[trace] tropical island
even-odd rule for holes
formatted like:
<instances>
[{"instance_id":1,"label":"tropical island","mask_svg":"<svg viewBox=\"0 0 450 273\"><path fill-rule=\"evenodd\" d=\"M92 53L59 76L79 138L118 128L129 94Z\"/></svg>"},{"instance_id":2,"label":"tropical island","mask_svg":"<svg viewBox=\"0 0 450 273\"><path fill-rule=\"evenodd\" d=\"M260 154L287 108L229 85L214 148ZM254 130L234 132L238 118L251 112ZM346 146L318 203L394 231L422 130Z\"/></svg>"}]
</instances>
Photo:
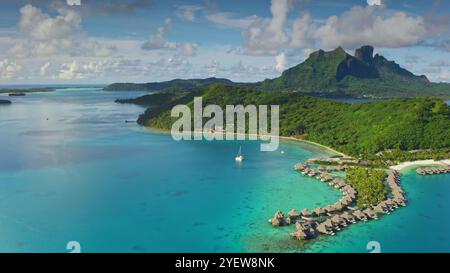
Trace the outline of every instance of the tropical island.
<instances>
[{"instance_id":1,"label":"tropical island","mask_svg":"<svg viewBox=\"0 0 450 273\"><path fill-rule=\"evenodd\" d=\"M417 76L379 55L373 56L373 46L364 46L356 50L354 57L349 55L341 47L327 53L321 50L312 53L306 61L283 72L280 77L272 80L248 84L232 82L224 79L210 78L203 80L179 80L157 83L137 84L138 88L154 92L137 98L116 100L120 103L131 103L149 107L137 120L140 125L169 130L175 119L170 117L170 109L176 104L187 104L192 106L193 97L202 96L204 104L229 105L280 105L280 135L319 143L351 156L368 160L375 166L389 166L405 161L448 158L450 143L450 107L445 103L444 98L450 97L450 84L438 84L429 82L424 76ZM385 99L361 103L347 103L314 96L318 89L333 96L342 93L356 97L375 96ZM348 86L343 89L330 87L335 84L342 86L342 81L351 81L361 86L355 91ZM104 90L113 90L122 84L107 85ZM275 82L284 83L285 88L274 88ZM307 81L318 85L311 88L305 88ZM372 91L367 93L363 87L366 82ZM402 92L394 92L398 85L402 85ZM298 86L295 90L288 91L287 86ZM417 95L419 83L425 85L420 88L421 95ZM376 83L383 82L384 88L378 88Z\"/></svg>"},{"instance_id":2,"label":"tropical island","mask_svg":"<svg viewBox=\"0 0 450 273\"><path fill-rule=\"evenodd\" d=\"M8 94L11 96L25 96L26 93L46 92L52 92L56 90L55 88L25 88L15 89L11 89L7 88L9 89L0 89L0 94Z\"/></svg>"},{"instance_id":3,"label":"tropical island","mask_svg":"<svg viewBox=\"0 0 450 273\"><path fill-rule=\"evenodd\" d=\"M313 52L304 62L286 70L279 77L254 83L239 83L221 78L193 79L178 79L162 82L136 83L115 83L107 86L102 90L109 91L145 91L152 92L184 90L194 91L214 83L232 86L247 87L254 90L272 92L298 92L316 96L333 97L376 98L401 98L435 96L450 98L450 83L438 83L430 82L425 75L416 75L397 64L378 54L373 55L374 50L373 46L363 46L355 51L354 55L350 55L340 47L328 52L321 50Z\"/></svg>"},{"instance_id":4,"label":"tropical island","mask_svg":"<svg viewBox=\"0 0 450 273\"><path fill-rule=\"evenodd\" d=\"M153 91L153 93L132 99L117 100L116 103L131 103L149 107L137 120L139 125L168 131L176 120L170 113L173 106L185 103L193 112L193 98L201 96L204 104L215 104L223 108L227 105L280 105L280 136L317 143L343 153L331 158L319 158L296 164L293 169L325 183L342 192L342 199L325 207L299 210L292 209L287 215L278 210L269 221L273 226L296 225L296 229L291 235L298 239L314 239L320 234L333 235L345 227L358 221L368 221L406 205L407 198L400 184L400 176L395 165L422 160L437 162L443 166L434 170L420 169L419 174L438 174L450 172L450 107L443 99L450 97L450 84L431 83L425 76L417 76L379 55L372 56L374 48L367 46L357 49L353 57L340 48L329 52L320 51L315 52L303 63L287 70L278 78L250 84L223 82L223 79L209 78L205 82L194 80L195 86L188 80L175 80L176 84L172 86L166 82L156 85L151 84L137 85L140 90ZM342 94L353 97L385 98L363 103L350 103L327 99L327 95L334 96ZM116 84L104 89L109 90L133 87ZM333 175L333 172L345 172L345 178ZM317 97L317 93L326 94L325 97Z\"/></svg>"},{"instance_id":5,"label":"tropical island","mask_svg":"<svg viewBox=\"0 0 450 273\"><path fill-rule=\"evenodd\" d=\"M402 99L396 99L354 104L307 96L299 93L255 91L246 87L225 86L216 84L195 92L152 94L132 100L121 100L117 102L136 102L150 107L138 119L138 123L145 126L169 130L176 119L170 116L170 111L173 106L179 104L187 104L192 106L193 96L202 96L204 104L216 104L220 106L241 104L268 105L276 104L280 105L280 135L319 143L349 155L370 160L375 165L393 165L398 162L431 158L438 159L444 158L448 155L450 144L450 107L442 99L433 97Z\"/></svg>"}]
</instances>

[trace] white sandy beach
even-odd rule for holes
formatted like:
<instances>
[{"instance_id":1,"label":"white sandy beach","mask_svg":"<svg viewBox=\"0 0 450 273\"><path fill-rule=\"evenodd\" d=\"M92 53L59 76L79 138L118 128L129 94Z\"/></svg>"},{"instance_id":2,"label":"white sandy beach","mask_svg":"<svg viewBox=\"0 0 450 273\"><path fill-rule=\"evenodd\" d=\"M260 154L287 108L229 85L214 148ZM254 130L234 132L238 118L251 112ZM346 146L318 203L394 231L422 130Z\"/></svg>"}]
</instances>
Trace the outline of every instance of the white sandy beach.
<instances>
[{"instance_id":1,"label":"white sandy beach","mask_svg":"<svg viewBox=\"0 0 450 273\"><path fill-rule=\"evenodd\" d=\"M389 167L391 169L399 171L403 169L411 166L432 165L450 165L450 160L443 160L439 161L431 160L420 160L416 161L411 161L403 162L397 165Z\"/></svg>"},{"instance_id":2,"label":"white sandy beach","mask_svg":"<svg viewBox=\"0 0 450 273\"><path fill-rule=\"evenodd\" d=\"M347 155L332 148L318 143L293 137L283 136L279 136L277 137L280 139L295 141L302 142L321 147L339 155L344 157L348 157ZM243 134L239 133L233 133L233 135L238 136L245 136L246 139L249 139L251 137L255 137L259 139L264 138L266 139L272 137L274 138L278 136L276 136L274 136L266 134L253 134L247 133ZM163 133L171 133L171 131L169 130L164 130L147 127L147 129L160 132ZM187 131L194 134L203 134L206 132L200 131ZM224 140L225 138L225 132L216 132L219 133L223 133L224 135ZM207 132L209 134L213 134L215 133L211 133Z\"/></svg>"}]
</instances>

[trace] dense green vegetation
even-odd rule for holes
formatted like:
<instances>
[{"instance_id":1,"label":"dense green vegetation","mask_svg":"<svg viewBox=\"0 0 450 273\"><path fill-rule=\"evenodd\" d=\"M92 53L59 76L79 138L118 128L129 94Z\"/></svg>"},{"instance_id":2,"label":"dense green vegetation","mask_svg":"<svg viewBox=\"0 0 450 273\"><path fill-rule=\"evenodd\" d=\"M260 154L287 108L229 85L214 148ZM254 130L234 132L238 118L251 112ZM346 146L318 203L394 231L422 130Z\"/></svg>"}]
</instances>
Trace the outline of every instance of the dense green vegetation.
<instances>
[{"instance_id":1,"label":"dense green vegetation","mask_svg":"<svg viewBox=\"0 0 450 273\"><path fill-rule=\"evenodd\" d=\"M161 92L153 93L136 98L128 99L118 99L114 102L119 103L131 103L144 106L149 106L156 107L162 105L164 106L169 104L172 102L185 96L188 96L192 94L192 92L181 89L173 89L171 88Z\"/></svg>"},{"instance_id":2,"label":"dense green vegetation","mask_svg":"<svg viewBox=\"0 0 450 273\"><path fill-rule=\"evenodd\" d=\"M217 83L231 85L235 84L231 80L211 77L213 78L199 79L176 79L168 81L160 82L138 83L115 83L107 86L102 90L109 91L151 91L155 92L157 91L186 90L191 90L201 88L214 83Z\"/></svg>"},{"instance_id":3,"label":"dense green vegetation","mask_svg":"<svg viewBox=\"0 0 450 273\"><path fill-rule=\"evenodd\" d=\"M358 193L357 205L359 208L363 208L376 205L382 201L386 199L387 189L386 185L384 184L384 180L387 174L382 170L361 168L357 167L357 168L347 171L346 178L346 182L354 188Z\"/></svg>"},{"instance_id":4,"label":"dense green vegetation","mask_svg":"<svg viewBox=\"0 0 450 273\"><path fill-rule=\"evenodd\" d=\"M352 104L306 96L299 93L281 92L262 92L249 89L245 87L225 86L216 84L196 93L186 92L181 96L177 91L167 97L168 104L160 104L156 107L150 107L138 120L139 124L164 129L170 129L172 124L177 119L169 117L172 106L182 102L192 106L192 97L202 95L204 107L208 104L216 104L223 107L228 104L235 105L241 104L246 105L252 104L259 105L280 105L280 134L284 136L292 136L320 143L350 155L382 161L389 159L386 152L385 157L374 158L377 152L391 149L405 151L430 148L434 150L439 150L440 156L448 155L450 144L450 107L442 100L438 98L395 99L365 103ZM151 101L151 96L146 98Z\"/></svg>"},{"instance_id":5,"label":"dense green vegetation","mask_svg":"<svg viewBox=\"0 0 450 273\"><path fill-rule=\"evenodd\" d=\"M402 97L437 96L450 97L450 84L442 83L432 83L424 76L417 76L401 67L393 61L389 61L382 56L377 54L373 57L373 48L368 45L357 50L354 56L349 55L341 47L329 52L321 50L312 53L308 59L303 63L284 71L280 77L253 84L252 87L259 90L278 91L295 91L307 93L332 93L345 94L357 97L370 97L383 98Z\"/></svg>"},{"instance_id":6,"label":"dense green vegetation","mask_svg":"<svg viewBox=\"0 0 450 273\"><path fill-rule=\"evenodd\" d=\"M430 149L415 151L403 151L398 149L388 150L376 155L370 154L366 155L366 159L370 160L373 166L386 166L398 164L398 163L407 161L426 160L428 159L439 160L450 158L450 147L445 148L437 149Z\"/></svg>"},{"instance_id":7,"label":"dense green vegetation","mask_svg":"<svg viewBox=\"0 0 450 273\"><path fill-rule=\"evenodd\" d=\"M255 83L235 83L225 79L216 78L181 80L177 79L170 81L138 84L130 83L116 83L108 86L103 89L113 91L118 90L159 91L171 89L196 90L214 83L237 86L244 86L261 91L280 91L299 92L311 94L319 94L323 96L340 96L386 98L397 98L431 96L438 96L450 98L450 83L432 83L424 76L417 76L395 63L377 54L373 57L373 48L369 46L364 46L355 51L355 57L349 54L340 48L327 52L320 50L314 52L302 63L284 71L281 76L274 79L268 79Z\"/></svg>"}]
</instances>

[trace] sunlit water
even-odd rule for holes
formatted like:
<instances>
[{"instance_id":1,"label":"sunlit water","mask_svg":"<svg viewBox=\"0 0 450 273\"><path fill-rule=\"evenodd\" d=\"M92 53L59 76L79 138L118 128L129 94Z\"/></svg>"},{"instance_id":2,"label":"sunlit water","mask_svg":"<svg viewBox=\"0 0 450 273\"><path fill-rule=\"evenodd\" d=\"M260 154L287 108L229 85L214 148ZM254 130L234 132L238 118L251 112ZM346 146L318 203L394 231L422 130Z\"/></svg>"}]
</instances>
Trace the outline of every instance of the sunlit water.
<instances>
[{"instance_id":1,"label":"sunlit water","mask_svg":"<svg viewBox=\"0 0 450 273\"><path fill-rule=\"evenodd\" d=\"M312 145L285 141L277 152L260 152L260 143L249 141L241 142L233 141L211 142L204 141L176 142L168 135L149 131L124 120L133 120L146 109L137 106L115 104L114 99L138 96L139 92L103 92L93 88L76 89L72 88L50 93L29 94L25 97L5 98L13 100L13 105L0 107L0 252L67 252L66 245L69 241L79 241L82 252L203 252L278 251L366 252L367 241L379 240L383 251L450 251L449 219L450 177L446 175L431 177L420 177L409 171L402 180L410 201L407 207L377 221L355 225L333 237L322 237L318 240L306 243L293 240L288 236L294 227L272 228L266 221L279 209L284 210L310 208L335 202L341 197L340 193L313 179L300 176L291 169L294 163L313 157L329 155L327 151ZM241 164L235 164L234 158L241 144L246 160Z\"/></svg>"}]
</instances>

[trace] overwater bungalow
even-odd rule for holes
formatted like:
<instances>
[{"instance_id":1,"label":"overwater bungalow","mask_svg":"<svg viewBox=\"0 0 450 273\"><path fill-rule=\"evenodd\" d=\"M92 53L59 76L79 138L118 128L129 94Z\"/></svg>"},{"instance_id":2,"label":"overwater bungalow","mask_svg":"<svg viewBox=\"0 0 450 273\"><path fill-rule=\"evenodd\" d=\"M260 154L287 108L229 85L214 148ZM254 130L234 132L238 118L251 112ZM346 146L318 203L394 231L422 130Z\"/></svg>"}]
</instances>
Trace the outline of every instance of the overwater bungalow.
<instances>
[{"instance_id":1,"label":"overwater bungalow","mask_svg":"<svg viewBox=\"0 0 450 273\"><path fill-rule=\"evenodd\" d=\"M325 212L329 212L327 213L335 211L335 209L333 205L328 205L323 208Z\"/></svg>"},{"instance_id":2,"label":"overwater bungalow","mask_svg":"<svg viewBox=\"0 0 450 273\"><path fill-rule=\"evenodd\" d=\"M335 211L339 211L343 209L345 207L341 204L343 203L338 202L333 205Z\"/></svg>"},{"instance_id":3,"label":"overwater bungalow","mask_svg":"<svg viewBox=\"0 0 450 273\"><path fill-rule=\"evenodd\" d=\"M333 176L331 174L325 173L326 174L322 174L322 176L325 181L329 181L333 180Z\"/></svg>"},{"instance_id":4,"label":"overwater bungalow","mask_svg":"<svg viewBox=\"0 0 450 273\"><path fill-rule=\"evenodd\" d=\"M352 192L350 191L354 190L350 185L346 185L343 189L344 192L347 193Z\"/></svg>"},{"instance_id":5,"label":"overwater bungalow","mask_svg":"<svg viewBox=\"0 0 450 273\"><path fill-rule=\"evenodd\" d=\"M269 219L269 223L273 225L274 226L281 226L290 224L290 218L285 218L283 213L281 211L277 211L272 219Z\"/></svg>"},{"instance_id":6,"label":"overwater bungalow","mask_svg":"<svg viewBox=\"0 0 450 273\"><path fill-rule=\"evenodd\" d=\"M304 230L300 229L296 229L295 231L291 233L291 236L297 238L299 240L306 240L310 237L308 235Z\"/></svg>"},{"instance_id":7,"label":"overwater bungalow","mask_svg":"<svg viewBox=\"0 0 450 273\"><path fill-rule=\"evenodd\" d=\"M378 213L387 213L389 212L385 206L384 206L382 202L377 205L373 207L373 210Z\"/></svg>"},{"instance_id":8,"label":"overwater bungalow","mask_svg":"<svg viewBox=\"0 0 450 273\"><path fill-rule=\"evenodd\" d=\"M350 195L346 195L341 199L341 203L346 206L350 205L354 200L355 199L354 196Z\"/></svg>"},{"instance_id":9,"label":"overwater bungalow","mask_svg":"<svg viewBox=\"0 0 450 273\"><path fill-rule=\"evenodd\" d=\"M298 163L294 165L294 170L298 171L302 171L306 169L305 168L309 167L308 166L307 164L299 163Z\"/></svg>"},{"instance_id":10,"label":"overwater bungalow","mask_svg":"<svg viewBox=\"0 0 450 273\"><path fill-rule=\"evenodd\" d=\"M343 206L346 207L350 205L351 203L352 202L347 199L343 199L340 201Z\"/></svg>"},{"instance_id":11,"label":"overwater bungalow","mask_svg":"<svg viewBox=\"0 0 450 273\"><path fill-rule=\"evenodd\" d=\"M304 208L301 212L301 215L305 217L310 217L311 216L311 212L305 208L305 210Z\"/></svg>"},{"instance_id":12,"label":"overwater bungalow","mask_svg":"<svg viewBox=\"0 0 450 273\"><path fill-rule=\"evenodd\" d=\"M360 210L356 210L351 213L358 219L363 221L367 221L368 220L366 215L361 211Z\"/></svg>"},{"instance_id":13,"label":"overwater bungalow","mask_svg":"<svg viewBox=\"0 0 450 273\"><path fill-rule=\"evenodd\" d=\"M346 227L347 225L346 221L342 217L337 214L336 214L330 218L331 222L332 222L336 225L339 225L343 227Z\"/></svg>"},{"instance_id":14,"label":"overwater bungalow","mask_svg":"<svg viewBox=\"0 0 450 273\"><path fill-rule=\"evenodd\" d=\"M326 213L323 208L317 207L319 208L314 209L313 212L316 216L320 216L322 214Z\"/></svg>"},{"instance_id":15,"label":"overwater bungalow","mask_svg":"<svg viewBox=\"0 0 450 273\"><path fill-rule=\"evenodd\" d=\"M397 206L398 207L402 206L406 206L406 205L405 201L398 198L394 198L392 199L393 201Z\"/></svg>"},{"instance_id":16,"label":"overwater bungalow","mask_svg":"<svg viewBox=\"0 0 450 273\"><path fill-rule=\"evenodd\" d=\"M305 240L311 238L311 235L309 231L310 229L309 225L306 226L299 222L297 222L296 225L296 230L290 235L300 240Z\"/></svg>"},{"instance_id":17,"label":"overwater bungalow","mask_svg":"<svg viewBox=\"0 0 450 273\"><path fill-rule=\"evenodd\" d=\"M339 225L333 223L329 217L327 220L322 223L328 227L326 228L332 229L330 230L335 230L339 231L340 229Z\"/></svg>"},{"instance_id":18,"label":"overwater bungalow","mask_svg":"<svg viewBox=\"0 0 450 273\"><path fill-rule=\"evenodd\" d=\"M396 207L397 208L396 204L391 200L393 199L388 199L384 201L385 208L386 206L389 211L393 211Z\"/></svg>"},{"instance_id":19,"label":"overwater bungalow","mask_svg":"<svg viewBox=\"0 0 450 273\"><path fill-rule=\"evenodd\" d=\"M356 221L355 217L350 213L347 211L346 211L342 213L341 216L344 219L348 222L351 223L355 223Z\"/></svg>"},{"instance_id":20,"label":"overwater bungalow","mask_svg":"<svg viewBox=\"0 0 450 273\"><path fill-rule=\"evenodd\" d=\"M317 226L317 231L324 234L331 235L335 235L335 234L332 229L328 227L323 223L322 223Z\"/></svg>"},{"instance_id":21,"label":"overwater bungalow","mask_svg":"<svg viewBox=\"0 0 450 273\"><path fill-rule=\"evenodd\" d=\"M378 217L376 213L376 212L369 208L366 209L362 212L367 215L369 218L374 219L378 219Z\"/></svg>"},{"instance_id":22,"label":"overwater bungalow","mask_svg":"<svg viewBox=\"0 0 450 273\"><path fill-rule=\"evenodd\" d=\"M307 175L311 170L312 172L312 169L308 167L305 167L301 173L304 175Z\"/></svg>"},{"instance_id":23,"label":"overwater bungalow","mask_svg":"<svg viewBox=\"0 0 450 273\"><path fill-rule=\"evenodd\" d=\"M292 209L288 212L288 216L291 218L298 218L300 215L301 214L294 209Z\"/></svg>"},{"instance_id":24,"label":"overwater bungalow","mask_svg":"<svg viewBox=\"0 0 450 273\"><path fill-rule=\"evenodd\" d=\"M424 170L420 168L419 167L416 171L416 173L422 175L426 174Z\"/></svg>"}]
</instances>

